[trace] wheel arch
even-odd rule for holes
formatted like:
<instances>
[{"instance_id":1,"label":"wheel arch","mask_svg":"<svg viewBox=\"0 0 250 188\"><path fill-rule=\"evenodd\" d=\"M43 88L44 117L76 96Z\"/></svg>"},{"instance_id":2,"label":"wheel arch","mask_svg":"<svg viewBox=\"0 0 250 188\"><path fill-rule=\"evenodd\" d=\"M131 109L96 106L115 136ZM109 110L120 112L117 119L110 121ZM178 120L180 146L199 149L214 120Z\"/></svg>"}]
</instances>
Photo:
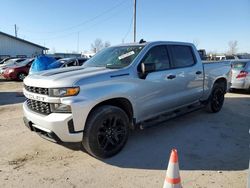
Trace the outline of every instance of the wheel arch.
<instances>
[{"instance_id":1,"label":"wheel arch","mask_svg":"<svg viewBox=\"0 0 250 188\"><path fill-rule=\"evenodd\" d=\"M228 88L227 87L227 79L223 77L219 77L221 78L216 79L213 85L214 87L214 84L219 83L217 84L222 84L224 88L224 92L226 93Z\"/></svg>"},{"instance_id":2,"label":"wheel arch","mask_svg":"<svg viewBox=\"0 0 250 188\"><path fill-rule=\"evenodd\" d=\"M134 113L132 103L126 98L120 97L118 98L113 98L105 100L101 102L100 102L93 107L88 114L87 119L88 119L91 113L97 108L101 106L108 105L114 106L122 109L127 115L129 119L129 121L131 125L132 126L133 126L134 118Z\"/></svg>"}]
</instances>

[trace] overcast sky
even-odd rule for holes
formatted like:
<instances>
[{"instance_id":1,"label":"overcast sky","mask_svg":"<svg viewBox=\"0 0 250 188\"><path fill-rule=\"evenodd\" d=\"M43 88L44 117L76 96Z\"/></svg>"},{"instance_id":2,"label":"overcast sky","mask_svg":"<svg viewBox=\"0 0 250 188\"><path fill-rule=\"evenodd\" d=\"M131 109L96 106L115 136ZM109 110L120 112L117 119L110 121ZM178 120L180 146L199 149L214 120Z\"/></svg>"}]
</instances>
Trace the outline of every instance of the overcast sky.
<instances>
[{"instance_id":1,"label":"overcast sky","mask_svg":"<svg viewBox=\"0 0 250 188\"><path fill-rule=\"evenodd\" d=\"M132 15L133 17L133 0L47 0L1 0L0 23L0 31L14 35L14 24L18 25L18 37L43 45L57 52L68 52L77 51L78 33L79 35L79 51L90 50L90 45L96 38L100 38L104 41L109 41L113 45L121 43L122 41L131 42L133 38ZM138 0L137 29L137 40L142 38L147 41L162 40L196 42L199 48L204 48L208 51L221 52L226 52L228 49L228 42L234 40L238 40L238 52L250 52L250 0Z\"/></svg>"}]
</instances>

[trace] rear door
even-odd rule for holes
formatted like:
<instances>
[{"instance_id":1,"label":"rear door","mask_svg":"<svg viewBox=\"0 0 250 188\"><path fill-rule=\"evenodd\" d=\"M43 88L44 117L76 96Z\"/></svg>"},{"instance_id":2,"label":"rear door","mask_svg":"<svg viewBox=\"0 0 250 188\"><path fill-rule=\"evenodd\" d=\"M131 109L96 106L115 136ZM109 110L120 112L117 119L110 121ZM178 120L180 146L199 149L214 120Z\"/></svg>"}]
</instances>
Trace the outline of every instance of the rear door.
<instances>
[{"instance_id":1,"label":"rear door","mask_svg":"<svg viewBox=\"0 0 250 188\"><path fill-rule=\"evenodd\" d=\"M176 106L181 106L193 103L197 101L202 97L203 93L203 66L199 58L198 60L192 47L193 46L185 45L168 45L168 49L171 61L171 70L168 70L167 75L172 75L175 77L174 80L175 85L174 88L174 95L173 99L175 102Z\"/></svg>"}]
</instances>

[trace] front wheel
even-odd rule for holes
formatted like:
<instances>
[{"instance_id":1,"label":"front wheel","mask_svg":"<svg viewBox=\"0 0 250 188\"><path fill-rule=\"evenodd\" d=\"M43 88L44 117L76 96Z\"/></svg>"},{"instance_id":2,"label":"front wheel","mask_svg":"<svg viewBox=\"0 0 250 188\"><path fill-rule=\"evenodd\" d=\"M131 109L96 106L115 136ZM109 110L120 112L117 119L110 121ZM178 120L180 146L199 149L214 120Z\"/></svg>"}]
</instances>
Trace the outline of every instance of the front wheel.
<instances>
[{"instance_id":1,"label":"front wheel","mask_svg":"<svg viewBox=\"0 0 250 188\"><path fill-rule=\"evenodd\" d=\"M26 73L19 73L17 76L17 77L19 81L23 81L24 79L27 75Z\"/></svg>"},{"instance_id":2,"label":"front wheel","mask_svg":"<svg viewBox=\"0 0 250 188\"><path fill-rule=\"evenodd\" d=\"M91 113L87 120L86 124L82 143L87 152L94 156L98 158L105 158L110 157L118 153L124 146L127 140L129 131L129 120L127 114L121 109L117 107L113 106L106 105L97 108Z\"/></svg>"},{"instance_id":3,"label":"front wheel","mask_svg":"<svg viewBox=\"0 0 250 188\"><path fill-rule=\"evenodd\" d=\"M206 105L206 109L208 112L215 113L220 111L222 107L224 102L225 89L223 85L224 84L215 83L213 87L212 93L211 94Z\"/></svg>"}]
</instances>

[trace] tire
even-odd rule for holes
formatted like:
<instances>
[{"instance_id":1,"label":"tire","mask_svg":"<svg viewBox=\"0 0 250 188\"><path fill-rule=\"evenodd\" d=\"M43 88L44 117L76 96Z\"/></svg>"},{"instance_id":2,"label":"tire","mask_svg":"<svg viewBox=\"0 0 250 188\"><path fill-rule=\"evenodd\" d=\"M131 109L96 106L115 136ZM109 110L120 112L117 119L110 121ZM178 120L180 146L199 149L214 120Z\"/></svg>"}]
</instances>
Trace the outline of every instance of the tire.
<instances>
[{"instance_id":1,"label":"tire","mask_svg":"<svg viewBox=\"0 0 250 188\"><path fill-rule=\"evenodd\" d=\"M89 153L95 157L102 159L110 157L116 154L123 148L127 141L129 132L129 119L126 113L121 109L117 107L113 106L106 105L96 108L89 116L85 128L84 134L82 142L83 146L87 151Z\"/></svg>"},{"instance_id":2,"label":"tire","mask_svg":"<svg viewBox=\"0 0 250 188\"><path fill-rule=\"evenodd\" d=\"M216 113L220 111L223 105L224 101L225 89L224 85L219 83L215 83L213 87L212 93L211 94L207 102L206 107L206 111L212 113Z\"/></svg>"},{"instance_id":3,"label":"tire","mask_svg":"<svg viewBox=\"0 0 250 188\"><path fill-rule=\"evenodd\" d=\"M247 90L247 91L250 95L250 86Z\"/></svg>"},{"instance_id":4,"label":"tire","mask_svg":"<svg viewBox=\"0 0 250 188\"><path fill-rule=\"evenodd\" d=\"M24 79L27 75L26 73L20 73L17 75L17 79L20 81L23 81Z\"/></svg>"}]
</instances>

